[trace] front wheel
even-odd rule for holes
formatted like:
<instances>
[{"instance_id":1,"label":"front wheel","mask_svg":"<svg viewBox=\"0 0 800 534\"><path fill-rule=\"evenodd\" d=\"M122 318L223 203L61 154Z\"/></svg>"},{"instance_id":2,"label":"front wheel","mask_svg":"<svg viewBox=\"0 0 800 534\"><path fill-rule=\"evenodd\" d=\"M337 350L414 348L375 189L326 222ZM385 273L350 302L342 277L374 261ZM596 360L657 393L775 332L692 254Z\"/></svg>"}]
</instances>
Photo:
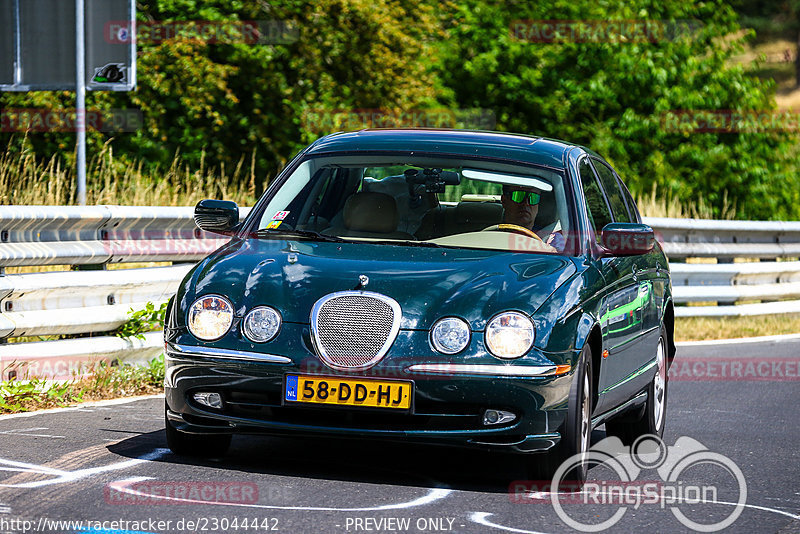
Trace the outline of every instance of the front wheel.
<instances>
[{"instance_id":1,"label":"front wheel","mask_svg":"<svg viewBox=\"0 0 800 534\"><path fill-rule=\"evenodd\" d=\"M185 433L180 431L174 427L167 417L165 408L165 426L167 442L169 448L175 455L202 457L217 457L224 456L230 445L232 436L229 434L210 434L206 435Z\"/></svg>"},{"instance_id":2,"label":"front wheel","mask_svg":"<svg viewBox=\"0 0 800 534\"><path fill-rule=\"evenodd\" d=\"M662 437L665 425L668 384L666 351L667 345L666 329L662 326L661 332L656 352L656 360L657 372L648 387L647 398L645 409L634 418L622 416L618 419L606 422L606 428L607 434L619 437L625 445L630 445L641 436L649 434Z\"/></svg>"}]
</instances>

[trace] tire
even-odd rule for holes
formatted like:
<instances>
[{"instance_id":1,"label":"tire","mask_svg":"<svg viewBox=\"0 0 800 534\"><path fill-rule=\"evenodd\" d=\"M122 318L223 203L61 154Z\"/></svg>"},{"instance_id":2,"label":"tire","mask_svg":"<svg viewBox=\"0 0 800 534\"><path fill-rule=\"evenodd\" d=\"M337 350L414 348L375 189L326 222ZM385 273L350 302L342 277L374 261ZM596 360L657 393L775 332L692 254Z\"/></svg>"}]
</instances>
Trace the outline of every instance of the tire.
<instances>
[{"instance_id":1,"label":"tire","mask_svg":"<svg viewBox=\"0 0 800 534\"><path fill-rule=\"evenodd\" d=\"M632 417L628 414L606 422L606 435L619 437L625 445L630 445L643 435L655 435L661 438L665 427L668 386L667 365L667 349L668 345L666 331L662 324L662 326L656 353L657 372L648 387L647 400L644 409Z\"/></svg>"},{"instance_id":2,"label":"tire","mask_svg":"<svg viewBox=\"0 0 800 534\"><path fill-rule=\"evenodd\" d=\"M592 429L591 420L593 406L592 361L592 352L587 342L583 349L570 389L567 414L561 430L561 440L557 448L546 453L533 455L529 458L528 471L529 478L536 480L552 480L554 474L563 461L577 454L586 454L590 446ZM586 479L589 465L587 461L582 461L562 477L562 481L571 482L582 484Z\"/></svg>"},{"instance_id":3,"label":"tire","mask_svg":"<svg viewBox=\"0 0 800 534\"><path fill-rule=\"evenodd\" d=\"M167 442L169 448L174 454L183 456L206 457L219 457L224 456L229 448L232 436L229 434L191 434L179 431L172 424L167 417L165 409L165 426Z\"/></svg>"}]
</instances>

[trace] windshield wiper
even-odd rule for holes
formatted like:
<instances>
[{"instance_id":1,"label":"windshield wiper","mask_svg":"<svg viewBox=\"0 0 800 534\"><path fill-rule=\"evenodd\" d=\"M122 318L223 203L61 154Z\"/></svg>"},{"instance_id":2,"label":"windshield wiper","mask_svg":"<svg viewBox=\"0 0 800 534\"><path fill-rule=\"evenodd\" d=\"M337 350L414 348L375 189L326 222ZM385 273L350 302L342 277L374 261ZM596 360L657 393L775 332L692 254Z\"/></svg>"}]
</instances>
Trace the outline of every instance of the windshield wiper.
<instances>
[{"instance_id":1,"label":"windshield wiper","mask_svg":"<svg viewBox=\"0 0 800 534\"><path fill-rule=\"evenodd\" d=\"M346 239L341 237L324 234L310 230L282 229L262 229L258 230L252 234L256 237L298 237L311 239L328 242L372 243L399 246L409 246L433 248L447 248L443 246L435 243L424 241L398 240L382 240L378 239L360 240L358 238Z\"/></svg>"},{"instance_id":2,"label":"windshield wiper","mask_svg":"<svg viewBox=\"0 0 800 534\"><path fill-rule=\"evenodd\" d=\"M257 237L296 237L305 238L328 242L344 242L344 239L334 236L323 234L310 230L299 230L295 229L291 230L287 229L259 229L253 234Z\"/></svg>"},{"instance_id":3,"label":"windshield wiper","mask_svg":"<svg viewBox=\"0 0 800 534\"><path fill-rule=\"evenodd\" d=\"M425 241L397 240L371 240L370 243L382 244L400 246L426 247L429 248L445 248L445 247L436 243Z\"/></svg>"}]
</instances>

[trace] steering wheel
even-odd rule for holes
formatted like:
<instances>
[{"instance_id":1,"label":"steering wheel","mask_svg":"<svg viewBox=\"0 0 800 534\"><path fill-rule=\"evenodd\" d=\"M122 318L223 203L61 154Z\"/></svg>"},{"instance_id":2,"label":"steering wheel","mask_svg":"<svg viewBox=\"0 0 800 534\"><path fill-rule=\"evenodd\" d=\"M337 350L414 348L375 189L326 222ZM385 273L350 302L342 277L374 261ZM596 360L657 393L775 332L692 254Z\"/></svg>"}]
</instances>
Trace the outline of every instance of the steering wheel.
<instances>
[{"instance_id":1,"label":"steering wheel","mask_svg":"<svg viewBox=\"0 0 800 534\"><path fill-rule=\"evenodd\" d=\"M536 234L536 233L529 229L519 225L506 223L502 223L504 224L493 225L486 228L481 231L504 231L518 233L535 239L543 243L544 243L543 239Z\"/></svg>"}]
</instances>

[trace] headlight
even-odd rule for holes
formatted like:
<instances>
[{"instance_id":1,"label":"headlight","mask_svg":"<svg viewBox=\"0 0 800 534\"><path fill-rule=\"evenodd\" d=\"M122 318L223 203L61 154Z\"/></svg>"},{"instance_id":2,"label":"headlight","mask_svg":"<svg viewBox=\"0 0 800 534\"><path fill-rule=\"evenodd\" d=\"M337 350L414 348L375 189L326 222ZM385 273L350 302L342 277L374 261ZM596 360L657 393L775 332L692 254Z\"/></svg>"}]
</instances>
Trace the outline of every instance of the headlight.
<instances>
[{"instance_id":1,"label":"headlight","mask_svg":"<svg viewBox=\"0 0 800 534\"><path fill-rule=\"evenodd\" d=\"M494 317L486 327L485 336L485 343L491 353L498 358L510 359L521 357L531 348L534 340L534 326L531 320L523 314L516 312L505 312Z\"/></svg>"},{"instance_id":2,"label":"headlight","mask_svg":"<svg viewBox=\"0 0 800 534\"><path fill-rule=\"evenodd\" d=\"M262 343L270 340L276 336L281 324L281 316L276 310L270 307L260 306L252 309L246 316L243 325L243 332L246 337L253 342Z\"/></svg>"},{"instance_id":3,"label":"headlight","mask_svg":"<svg viewBox=\"0 0 800 534\"><path fill-rule=\"evenodd\" d=\"M197 338L208 341L219 339L229 330L233 320L233 308L230 302L222 296L208 295L199 299L193 303L189 310L187 320L189 330Z\"/></svg>"},{"instance_id":4,"label":"headlight","mask_svg":"<svg viewBox=\"0 0 800 534\"><path fill-rule=\"evenodd\" d=\"M432 344L437 351L446 354L454 354L460 352L469 344L470 336L470 330L469 326L464 320L453 317L449 317L441 319L435 323L431 331L431 340Z\"/></svg>"}]
</instances>

